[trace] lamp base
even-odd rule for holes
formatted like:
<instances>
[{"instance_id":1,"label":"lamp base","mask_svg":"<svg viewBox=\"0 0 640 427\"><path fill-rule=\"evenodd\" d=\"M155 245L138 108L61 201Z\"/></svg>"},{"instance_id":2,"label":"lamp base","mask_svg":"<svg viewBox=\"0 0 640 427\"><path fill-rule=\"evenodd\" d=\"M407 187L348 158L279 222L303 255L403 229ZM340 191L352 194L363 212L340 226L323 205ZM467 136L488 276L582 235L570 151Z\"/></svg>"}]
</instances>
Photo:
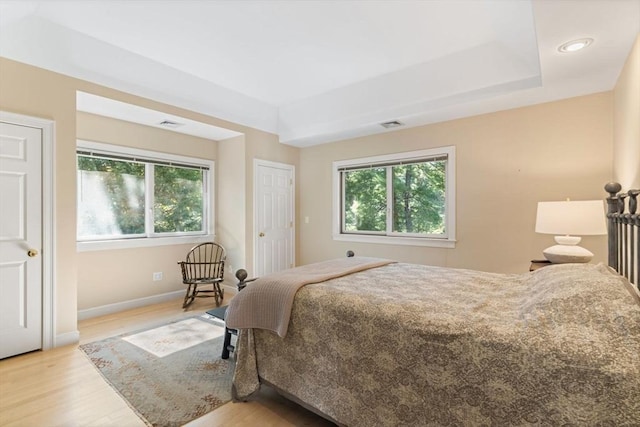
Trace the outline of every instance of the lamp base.
<instances>
[{"instance_id":1,"label":"lamp base","mask_svg":"<svg viewBox=\"0 0 640 427\"><path fill-rule=\"evenodd\" d=\"M550 247L544 250L543 253L546 259L553 263L588 263L593 258L594 254L586 249L576 245L568 245L558 244Z\"/></svg>"}]
</instances>

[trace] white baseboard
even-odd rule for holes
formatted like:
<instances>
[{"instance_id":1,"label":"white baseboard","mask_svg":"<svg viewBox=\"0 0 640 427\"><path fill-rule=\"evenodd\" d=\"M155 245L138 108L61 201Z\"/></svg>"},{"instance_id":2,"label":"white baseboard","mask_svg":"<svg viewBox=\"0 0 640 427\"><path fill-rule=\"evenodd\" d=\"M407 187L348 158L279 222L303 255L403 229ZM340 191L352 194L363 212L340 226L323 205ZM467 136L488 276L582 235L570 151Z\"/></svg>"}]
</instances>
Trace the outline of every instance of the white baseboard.
<instances>
[{"instance_id":1,"label":"white baseboard","mask_svg":"<svg viewBox=\"0 0 640 427\"><path fill-rule=\"evenodd\" d=\"M179 298L184 296L185 292L184 290L180 290L136 299L119 302L91 308L78 311L78 320L83 320L104 315L111 314L126 310L163 302Z\"/></svg>"},{"instance_id":2,"label":"white baseboard","mask_svg":"<svg viewBox=\"0 0 640 427\"><path fill-rule=\"evenodd\" d=\"M164 302L184 297L185 291L183 290L165 293L116 303L95 307L78 311L78 320L83 320L91 318L115 313L126 310ZM231 289L234 293L236 289L235 286L231 286L223 284L223 288Z\"/></svg>"},{"instance_id":3,"label":"white baseboard","mask_svg":"<svg viewBox=\"0 0 640 427\"><path fill-rule=\"evenodd\" d=\"M79 331L75 331L56 335L54 347L60 347L74 344L78 344L80 336Z\"/></svg>"}]
</instances>

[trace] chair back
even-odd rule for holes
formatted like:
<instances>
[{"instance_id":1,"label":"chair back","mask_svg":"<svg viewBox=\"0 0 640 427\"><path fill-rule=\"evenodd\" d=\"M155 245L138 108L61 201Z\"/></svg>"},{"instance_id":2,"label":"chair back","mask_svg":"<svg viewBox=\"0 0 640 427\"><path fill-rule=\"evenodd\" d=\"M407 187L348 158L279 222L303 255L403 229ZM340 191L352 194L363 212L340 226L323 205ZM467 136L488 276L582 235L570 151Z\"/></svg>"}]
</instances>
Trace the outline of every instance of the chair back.
<instances>
[{"instance_id":1,"label":"chair back","mask_svg":"<svg viewBox=\"0 0 640 427\"><path fill-rule=\"evenodd\" d=\"M225 249L219 244L212 242L206 242L193 247L187 254L185 261L180 263L183 277L183 283L205 282L216 280L222 281L224 277L224 266L226 258Z\"/></svg>"}]
</instances>

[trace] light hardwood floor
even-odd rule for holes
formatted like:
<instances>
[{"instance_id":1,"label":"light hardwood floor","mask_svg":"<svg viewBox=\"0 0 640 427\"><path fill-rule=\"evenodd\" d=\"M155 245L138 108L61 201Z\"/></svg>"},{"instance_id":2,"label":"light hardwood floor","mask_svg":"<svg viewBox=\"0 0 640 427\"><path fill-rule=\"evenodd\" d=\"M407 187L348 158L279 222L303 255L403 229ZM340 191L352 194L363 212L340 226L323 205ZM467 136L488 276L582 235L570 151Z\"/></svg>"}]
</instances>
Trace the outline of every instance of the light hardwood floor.
<instances>
[{"instance_id":1,"label":"light hardwood floor","mask_svg":"<svg viewBox=\"0 0 640 427\"><path fill-rule=\"evenodd\" d=\"M0 426L6 427L15 426L113 426L124 427L145 425L120 396L108 385L82 352L75 345L35 352L0 361ZM201 418L188 423L188 427L221 426L334 426L329 422L282 397L264 386L255 400L243 403L228 403ZM181 299L85 320L79 322L80 340L81 344L199 314L213 307L212 298L197 299L187 311L181 308ZM225 295L225 303L232 295Z\"/></svg>"}]
</instances>

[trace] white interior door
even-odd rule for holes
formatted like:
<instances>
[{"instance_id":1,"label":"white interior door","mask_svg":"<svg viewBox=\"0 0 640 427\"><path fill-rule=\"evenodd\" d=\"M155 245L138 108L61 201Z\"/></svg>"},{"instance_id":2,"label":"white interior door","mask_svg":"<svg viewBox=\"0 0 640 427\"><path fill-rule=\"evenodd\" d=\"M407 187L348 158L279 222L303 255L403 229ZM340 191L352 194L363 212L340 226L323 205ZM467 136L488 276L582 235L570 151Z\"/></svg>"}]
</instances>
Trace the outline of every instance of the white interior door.
<instances>
[{"instance_id":1,"label":"white interior door","mask_svg":"<svg viewBox=\"0 0 640 427\"><path fill-rule=\"evenodd\" d=\"M42 129L0 122L0 358L3 358L43 348L42 341L42 258L40 254L42 250Z\"/></svg>"},{"instance_id":2,"label":"white interior door","mask_svg":"<svg viewBox=\"0 0 640 427\"><path fill-rule=\"evenodd\" d=\"M255 241L255 276L260 276L293 267L295 250L294 241L295 231L294 216L294 166L277 163L256 160L254 164L254 200L255 216L254 221Z\"/></svg>"}]
</instances>

